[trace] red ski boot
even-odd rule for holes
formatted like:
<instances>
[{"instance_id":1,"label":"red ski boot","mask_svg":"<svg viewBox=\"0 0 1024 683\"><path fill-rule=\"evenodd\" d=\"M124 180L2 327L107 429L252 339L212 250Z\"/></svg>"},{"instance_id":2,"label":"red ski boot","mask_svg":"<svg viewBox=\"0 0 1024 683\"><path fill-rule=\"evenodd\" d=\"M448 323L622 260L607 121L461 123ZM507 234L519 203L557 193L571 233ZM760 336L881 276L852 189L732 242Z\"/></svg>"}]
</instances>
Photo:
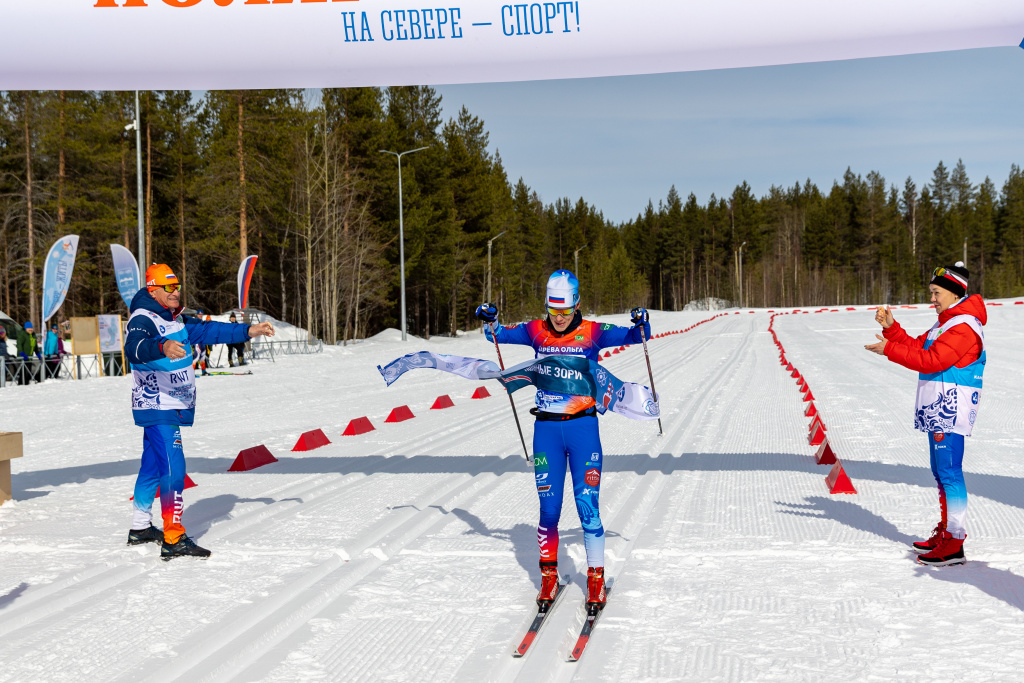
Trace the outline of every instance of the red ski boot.
<instances>
[{"instance_id":1,"label":"red ski boot","mask_svg":"<svg viewBox=\"0 0 1024 683\"><path fill-rule=\"evenodd\" d=\"M559 586L557 566L557 562L541 562L540 564L542 583L541 589L538 595L537 600L538 605L549 604L553 602L559 591Z\"/></svg>"},{"instance_id":2,"label":"red ski boot","mask_svg":"<svg viewBox=\"0 0 1024 683\"><path fill-rule=\"evenodd\" d=\"M588 570L588 590L587 605L601 609L605 605L606 599L606 594L604 582L604 567L590 567Z\"/></svg>"},{"instance_id":3,"label":"red ski boot","mask_svg":"<svg viewBox=\"0 0 1024 683\"><path fill-rule=\"evenodd\" d=\"M940 522L933 531L931 536L927 540L914 542L912 546L913 550L920 554L927 553L935 549L939 542L942 534L945 530L945 526L944 523Z\"/></svg>"},{"instance_id":4,"label":"red ski boot","mask_svg":"<svg viewBox=\"0 0 1024 683\"><path fill-rule=\"evenodd\" d=\"M937 546L933 550L925 554L919 555L917 559L918 563L937 567L964 564L966 560L963 549L964 539L953 538L948 531L942 530Z\"/></svg>"}]
</instances>

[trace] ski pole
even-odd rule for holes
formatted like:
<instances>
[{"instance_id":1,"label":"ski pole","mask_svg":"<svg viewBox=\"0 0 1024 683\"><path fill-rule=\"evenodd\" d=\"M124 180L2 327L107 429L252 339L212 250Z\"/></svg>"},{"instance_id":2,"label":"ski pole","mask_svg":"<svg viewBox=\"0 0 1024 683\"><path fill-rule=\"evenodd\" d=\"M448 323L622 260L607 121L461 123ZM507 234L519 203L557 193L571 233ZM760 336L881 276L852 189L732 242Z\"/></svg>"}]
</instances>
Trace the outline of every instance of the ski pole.
<instances>
[{"instance_id":1,"label":"ski pole","mask_svg":"<svg viewBox=\"0 0 1024 683\"><path fill-rule=\"evenodd\" d=\"M524 454L528 464L532 464L532 459L529 451L526 446L525 441L516 409L511 393L508 396L513 412L517 428L524 450ZM489 323L500 366L503 371L505 369L498 342L497 341L493 322Z\"/></svg>"},{"instance_id":2,"label":"ski pole","mask_svg":"<svg viewBox=\"0 0 1024 683\"><path fill-rule=\"evenodd\" d=\"M640 329L643 347L648 370L651 387L655 402L658 403L658 398L653 378L646 338L642 324L641 324ZM663 430L660 416L658 419L659 435L663 435Z\"/></svg>"}]
</instances>

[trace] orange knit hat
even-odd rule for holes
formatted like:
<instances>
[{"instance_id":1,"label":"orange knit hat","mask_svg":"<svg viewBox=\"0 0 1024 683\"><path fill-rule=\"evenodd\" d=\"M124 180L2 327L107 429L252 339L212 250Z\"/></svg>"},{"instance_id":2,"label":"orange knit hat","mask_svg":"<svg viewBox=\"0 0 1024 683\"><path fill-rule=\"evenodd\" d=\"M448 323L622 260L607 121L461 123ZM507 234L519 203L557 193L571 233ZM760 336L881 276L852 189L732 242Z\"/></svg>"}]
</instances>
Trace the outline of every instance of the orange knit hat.
<instances>
[{"instance_id":1,"label":"orange knit hat","mask_svg":"<svg viewBox=\"0 0 1024 683\"><path fill-rule=\"evenodd\" d=\"M168 265L164 264L153 264L146 269L146 284L150 291L154 288L169 284L180 284L178 279Z\"/></svg>"}]
</instances>

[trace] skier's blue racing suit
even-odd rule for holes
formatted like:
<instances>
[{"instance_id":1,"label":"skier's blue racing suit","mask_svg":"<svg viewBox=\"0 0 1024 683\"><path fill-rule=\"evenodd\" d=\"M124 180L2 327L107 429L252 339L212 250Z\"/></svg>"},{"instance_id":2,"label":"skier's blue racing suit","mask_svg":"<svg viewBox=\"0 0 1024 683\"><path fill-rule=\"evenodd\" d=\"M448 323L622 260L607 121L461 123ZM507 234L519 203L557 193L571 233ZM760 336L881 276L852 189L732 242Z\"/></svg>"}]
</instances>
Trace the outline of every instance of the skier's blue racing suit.
<instances>
[{"instance_id":1,"label":"skier's blue racing suit","mask_svg":"<svg viewBox=\"0 0 1024 683\"><path fill-rule=\"evenodd\" d=\"M599 512L599 495L603 458L594 398L586 396L563 395L538 390L533 411L536 417L533 445L536 484L540 500L540 517L538 530L541 566L556 564L559 544L558 529L566 471L571 473L575 502L584 532L584 541L589 567L603 567L605 539ZM494 335L499 343L527 345L534 347L537 357L552 355L582 356L597 362L600 349L642 342L640 326L630 328L584 320L578 310L572 322L563 333L556 332L546 319L506 327L495 323ZM646 338L650 338L650 324L645 322L642 330ZM489 326L484 326L487 339L493 340Z\"/></svg>"}]
</instances>

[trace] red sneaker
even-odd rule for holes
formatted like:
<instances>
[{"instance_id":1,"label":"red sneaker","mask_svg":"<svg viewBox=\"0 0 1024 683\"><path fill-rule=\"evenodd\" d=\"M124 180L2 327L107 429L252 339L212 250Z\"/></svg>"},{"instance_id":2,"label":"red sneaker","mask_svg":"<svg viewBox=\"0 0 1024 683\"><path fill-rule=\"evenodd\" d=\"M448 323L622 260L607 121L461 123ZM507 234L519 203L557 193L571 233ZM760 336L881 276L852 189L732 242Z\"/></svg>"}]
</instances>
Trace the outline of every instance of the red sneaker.
<instances>
[{"instance_id":1,"label":"red sneaker","mask_svg":"<svg viewBox=\"0 0 1024 683\"><path fill-rule=\"evenodd\" d=\"M935 549L938 544L942 533L946 530L944 525L941 521L934 529L931 536L927 540L914 542L912 547L915 552L922 553L927 553Z\"/></svg>"},{"instance_id":2,"label":"red sneaker","mask_svg":"<svg viewBox=\"0 0 1024 683\"><path fill-rule=\"evenodd\" d=\"M587 605L602 608L606 602L606 594L604 582L604 571L603 567L592 567L588 569L588 592Z\"/></svg>"},{"instance_id":3,"label":"red sneaker","mask_svg":"<svg viewBox=\"0 0 1024 683\"><path fill-rule=\"evenodd\" d=\"M953 538L947 531L943 530L937 545L933 550L925 554L919 555L917 559L918 563L937 567L964 564L966 560L963 549L964 539Z\"/></svg>"},{"instance_id":4,"label":"red sneaker","mask_svg":"<svg viewBox=\"0 0 1024 683\"><path fill-rule=\"evenodd\" d=\"M554 600L559 590L557 563L547 563L541 562L541 570L542 586L537 598L538 605L546 604L551 604Z\"/></svg>"}]
</instances>

